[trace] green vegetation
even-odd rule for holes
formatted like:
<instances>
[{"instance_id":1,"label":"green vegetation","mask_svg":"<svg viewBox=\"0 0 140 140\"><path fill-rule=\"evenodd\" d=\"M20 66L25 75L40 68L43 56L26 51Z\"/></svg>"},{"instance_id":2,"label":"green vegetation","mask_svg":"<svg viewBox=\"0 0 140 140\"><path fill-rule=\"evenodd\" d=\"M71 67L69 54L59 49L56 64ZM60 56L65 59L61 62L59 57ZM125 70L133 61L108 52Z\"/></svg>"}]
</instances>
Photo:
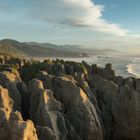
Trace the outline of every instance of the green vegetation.
<instances>
[{"instance_id":1,"label":"green vegetation","mask_svg":"<svg viewBox=\"0 0 140 140\"><path fill-rule=\"evenodd\" d=\"M33 61L33 60L29 62L20 69L21 77L23 80L24 81L26 82L32 80L34 78L35 78L39 71L46 69L45 68L46 62L42 63L44 62L37 61Z\"/></svg>"}]
</instances>

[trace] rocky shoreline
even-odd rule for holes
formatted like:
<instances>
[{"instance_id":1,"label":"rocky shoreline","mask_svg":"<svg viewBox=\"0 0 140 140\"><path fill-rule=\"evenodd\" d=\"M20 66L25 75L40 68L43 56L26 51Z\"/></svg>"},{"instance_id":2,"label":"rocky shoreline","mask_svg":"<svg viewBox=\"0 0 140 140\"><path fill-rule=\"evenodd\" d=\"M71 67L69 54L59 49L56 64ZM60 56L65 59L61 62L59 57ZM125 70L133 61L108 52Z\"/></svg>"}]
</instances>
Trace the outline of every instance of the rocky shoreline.
<instances>
[{"instance_id":1,"label":"rocky shoreline","mask_svg":"<svg viewBox=\"0 0 140 140\"><path fill-rule=\"evenodd\" d=\"M111 64L107 64L105 68L101 68L96 65L89 65L85 62L80 63L60 60L44 60L43 62L18 58L16 58L2 54L0 57L0 139L3 140L140 140L140 80L132 77L124 78L120 76L116 76Z\"/></svg>"}]
</instances>

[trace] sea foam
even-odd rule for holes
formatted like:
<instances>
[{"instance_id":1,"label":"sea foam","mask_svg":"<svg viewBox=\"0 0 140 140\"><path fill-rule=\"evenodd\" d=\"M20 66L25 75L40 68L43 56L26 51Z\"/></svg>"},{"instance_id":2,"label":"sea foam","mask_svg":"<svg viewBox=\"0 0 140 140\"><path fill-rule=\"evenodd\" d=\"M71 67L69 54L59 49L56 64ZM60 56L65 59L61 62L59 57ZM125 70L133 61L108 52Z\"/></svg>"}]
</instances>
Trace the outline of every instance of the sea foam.
<instances>
[{"instance_id":1,"label":"sea foam","mask_svg":"<svg viewBox=\"0 0 140 140\"><path fill-rule=\"evenodd\" d=\"M140 78L140 58L135 58L132 60L132 64L131 62L128 66L127 64L127 69L128 73L133 75L138 78Z\"/></svg>"}]
</instances>

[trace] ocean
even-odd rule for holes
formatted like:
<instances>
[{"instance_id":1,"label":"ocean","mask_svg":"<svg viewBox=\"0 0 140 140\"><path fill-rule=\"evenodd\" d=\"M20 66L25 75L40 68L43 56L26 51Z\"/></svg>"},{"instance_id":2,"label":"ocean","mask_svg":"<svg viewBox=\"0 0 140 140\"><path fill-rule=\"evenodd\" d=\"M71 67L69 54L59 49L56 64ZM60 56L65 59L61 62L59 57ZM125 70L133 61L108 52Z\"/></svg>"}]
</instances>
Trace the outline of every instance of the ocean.
<instances>
[{"instance_id":1,"label":"ocean","mask_svg":"<svg viewBox=\"0 0 140 140\"><path fill-rule=\"evenodd\" d=\"M135 57L134 59L133 57L133 59L129 65L127 65L127 69L128 73L132 74L136 77L140 78L140 58Z\"/></svg>"},{"instance_id":2,"label":"ocean","mask_svg":"<svg viewBox=\"0 0 140 140\"><path fill-rule=\"evenodd\" d=\"M58 59L62 59L70 61L81 62L84 60L85 61L89 64L96 64L101 67L106 67L104 66L108 63L111 63L113 67L114 71L115 69L116 76L122 76L126 78L127 77L133 77L140 78L140 58L132 57L134 56L120 55L116 55L112 56L108 55L95 55L93 56L81 58L58 58ZM53 58L48 58L51 59L55 59L57 58L51 57Z\"/></svg>"}]
</instances>

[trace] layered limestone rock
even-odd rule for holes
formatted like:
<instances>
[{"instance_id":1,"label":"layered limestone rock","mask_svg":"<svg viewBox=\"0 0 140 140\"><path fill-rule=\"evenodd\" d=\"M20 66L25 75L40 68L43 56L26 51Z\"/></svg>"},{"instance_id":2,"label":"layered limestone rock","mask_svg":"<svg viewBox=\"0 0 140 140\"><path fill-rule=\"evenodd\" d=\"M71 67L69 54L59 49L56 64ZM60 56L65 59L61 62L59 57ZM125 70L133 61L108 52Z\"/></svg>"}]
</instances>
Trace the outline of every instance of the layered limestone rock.
<instances>
[{"instance_id":1,"label":"layered limestone rock","mask_svg":"<svg viewBox=\"0 0 140 140\"><path fill-rule=\"evenodd\" d=\"M87 81L86 80L86 75L85 77L84 73L76 73L74 76L75 80L77 81L77 85L82 88L82 89L86 94L87 96L96 107L98 108L97 100L96 99L94 95L94 94L90 88L90 87Z\"/></svg>"},{"instance_id":2,"label":"layered limestone rock","mask_svg":"<svg viewBox=\"0 0 140 140\"><path fill-rule=\"evenodd\" d=\"M68 119L69 124L73 126L71 128L77 132L80 137L78 138L81 139L85 139L89 140L94 138L98 140L99 138L99 140L103 138L102 133L102 128L100 124L96 110L94 106L87 96L91 97L94 95L93 94L89 87L84 87L87 83L83 85L81 85L86 92L85 94L84 91L75 84L78 84L78 78L77 80L76 78L77 82L73 79L73 77L66 75L56 76L51 76L44 72L40 72L40 73L38 76L39 79L43 81L43 84L46 88L48 84L50 88L51 87L54 93L54 95L63 105L66 116L66 120ZM79 82L82 84L84 83L84 78L83 81ZM90 99L92 99L93 102L93 98ZM81 80L80 78L79 81Z\"/></svg>"},{"instance_id":3,"label":"layered limestone rock","mask_svg":"<svg viewBox=\"0 0 140 140\"><path fill-rule=\"evenodd\" d=\"M36 134L36 130L32 121L31 120L23 121L22 117L21 116L20 112L14 112L16 113L12 113L9 121L9 125L10 129L9 131L10 135L9 137L11 137L11 140L38 140L38 138Z\"/></svg>"},{"instance_id":4,"label":"layered limestone rock","mask_svg":"<svg viewBox=\"0 0 140 140\"><path fill-rule=\"evenodd\" d=\"M0 110L0 140L53 140L127 140L140 140L140 80L132 77L124 78L120 76L116 76L111 64L107 64L105 68L101 68L96 65L89 65L85 62L79 63L60 60L55 60L51 61L47 60L43 62L35 61L27 61L0 55L0 86ZM15 68L11 68L12 65Z\"/></svg>"},{"instance_id":5,"label":"layered limestone rock","mask_svg":"<svg viewBox=\"0 0 140 140\"><path fill-rule=\"evenodd\" d=\"M52 87L53 83L54 76L50 75L46 72L44 71L40 71L37 76L37 78L43 82L43 85L45 89L48 89L53 90L53 85Z\"/></svg>"},{"instance_id":6,"label":"layered limestone rock","mask_svg":"<svg viewBox=\"0 0 140 140\"><path fill-rule=\"evenodd\" d=\"M20 112L12 112L13 110L13 102L11 98L9 97L8 90L3 88L4 87L0 87L0 139L5 140L38 140L38 137L37 137L35 128L31 120L23 121L22 117L21 116Z\"/></svg>"},{"instance_id":7,"label":"layered limestone rock","mask_svg":"<svg viewBox=\"0 0 140 140\"><path fill-rule=\"evenodd\" d=\"M102 132L102 128L98 118L96 110L94 106L90 101L86 94L84 93L82 89L77 86L76 85L74 81L75 81L72 77L64 75L65 76L61 76L55 77L53 85L54 85L54 89L55 97L59 100L64 104L65 112L66 115L69 121L75 129L76 131L83 140L90 140L94 139L98 140L102 140L103 138Z\"/></svg>"},{"instance_id":8,"label":"layered limestone rock","mask_svg":"<svg viewBox=\"0 0 140 140\"><path fill-rule=\"evenodd\" d=\"M1 86L0 87L0 139L5 140L9 138L8 133L8 128L9 130L8 126L8 122L10 117L10 115L12 111L13 106L13 102L9 96L8 91L9 90L5 89Z\"/></svg>"},{"instance_id":9,"label":"layered limestone rock","mask_svg":"<svg viewBox=\"0 0 140 140\"><path fill-rule=\"evenodd\" d=\"M21 97L20 93L17 88L16 84L20 81L20 77L13 73L7 72L9 71L3 71L5 72L0 72L0 85L1 85L6 88L7 88L9 92L9 96L11 97L14 102L14 111L17 111L15 110L21 111Z\"/></svg>"},{"instance_id":10,"label":"layered limestone rock","mask_svg":"<svg viewBox=\"0 0 140 140\"><path fill-rule=\"evenodd\" d=\"M115 121L115 126L114 140L122 139L125 140L129 140L127 139L134 140L139 140L140 138L140 103L140 93L133 89L132 90L129 86L125 86L121 88L119 93L117 96L116 102L115 99L113 103L112 104L112 108L111 108Z\"/></svg>"},{"instance_id":11,"label":"layered limestone rock","mask_svg":"<svg viewBox=\"0 0 140 140\"><path fill-rule=\"evenodd\" d=\"M67 130L65 123L65 120L63 116L60 112L62 109L61 110L61 105L58 101L57 102L53 96L53 93L49 90L45 90L41 81L37 80L32 80L29 86L31 94L31 101L30 114L32 119L36 125L43 127L45 127L42 133L48 133L50 132L50 137L52 136L54 140L54 135L56 140L65 140L67 136L68 133ZM52 131L48 131L48 130L52 129L50 130ZM40 130L41 128L38 130ZM53 136L52 134L53 132ZM41 135L40 137L42 137Z\"/></svg>"},{"instance_id":12,"label":"layered limestone rock","mask_svg":"<svg viewBox=\"0 0 140 140\"><path fill-rule=\"evenodd\" d=\"M129 79L125 79L122 85L117 85L111 81L109 81L105 80L98 76L94 76L94 87L97 93L96 94L99 103L99 107L102 113L102 118L105 130L104 133L105 138L111 140L109 139L118 140L136 140L140 139L140 133L139 135L140 129L140 108L139 110L140 104L140 95L138 91L134 90L133 80Z\"/></svg>"}]
</instances>

